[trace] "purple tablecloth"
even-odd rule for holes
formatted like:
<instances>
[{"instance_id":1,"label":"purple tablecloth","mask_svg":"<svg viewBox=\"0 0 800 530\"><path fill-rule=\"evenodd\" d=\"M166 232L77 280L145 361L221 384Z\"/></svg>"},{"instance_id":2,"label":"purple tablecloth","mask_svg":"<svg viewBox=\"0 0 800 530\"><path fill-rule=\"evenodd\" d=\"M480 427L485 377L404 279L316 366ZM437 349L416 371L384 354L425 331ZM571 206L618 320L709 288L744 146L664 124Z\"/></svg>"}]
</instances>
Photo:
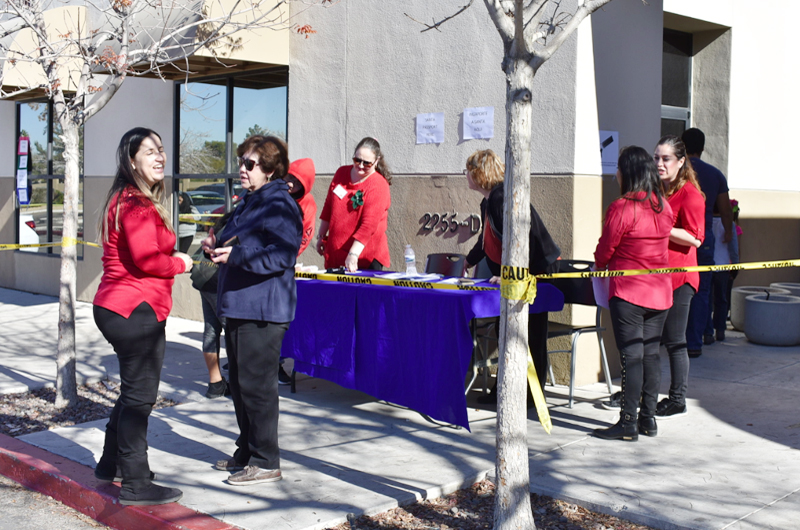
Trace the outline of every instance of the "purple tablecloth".
<instances>
[{"instance_id":1,"label":"purple tablecloth","mask_svg":"<svg viewBox=\"0 0 800 530\"><path fill-rule=\"evenodd\" d=\"M334 382L345 387L362 391L376 398L407 407L441 421L469 428L464 391L465 377L471 361L473 346L469 325L470 319L497 316L500 311L500 291L473 291L439 290L355 284L313 280L297 280L298 302L296 316L283 341L282 356L294 358L296 371ZM563 294L550 284L539 284L535 303L530 312L559 311L563 308Z\"/></svg>"}]
</instances>

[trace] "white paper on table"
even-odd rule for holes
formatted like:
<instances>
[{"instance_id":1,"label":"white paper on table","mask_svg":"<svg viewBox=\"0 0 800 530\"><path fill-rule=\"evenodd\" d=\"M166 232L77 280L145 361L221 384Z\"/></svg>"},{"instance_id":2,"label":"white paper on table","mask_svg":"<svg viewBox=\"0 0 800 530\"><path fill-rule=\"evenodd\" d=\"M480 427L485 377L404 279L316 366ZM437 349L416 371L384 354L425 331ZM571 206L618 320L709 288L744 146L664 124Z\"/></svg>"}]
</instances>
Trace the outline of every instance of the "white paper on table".
<instances>
[{"instance_id":1,"label":"white paper on table","mask_svg":"<svg viewBox=\"0 0 800 530\"><path fill-rule=\"evenodd\" d=\"M26 169L27 171L28 163L28 155L20 155L19 158L19 169Z\"/></svg>"},{"instance_id":2,"label":"white paper on table","mask_svg":"<svg viewBox=\"0 0 800 530\"><path fill-rule=\"evenodd\" d=\"M444 112L438 113L429 113L417 114L416 127L416 144L444 143Z\"/></svg>"},{"instance_id":3,"label":"white paper on table","mask_svg":"<svg viewBox=\"0 0 800 530\"><path fill-rule=\"evenodd\" d=\"M494 107L478 107L474 108L465 108L463 114L463 137L465 140L470 139L488 139L493 138L494 118Z\"/></svg>"},{"instance_id":4,"label":"white paper on table","mask_svg":"<svg viewBox=\"0 0 800 530\"><path fill-rule=\"evenodd\" d=\"M379 278L393 280L402 280L425 281L435 281L440 280L443 276L439 274L432 273L428 274L418 274L420 273L413 274L401 272L394 272L380 275Z\"/></svg>"}]
</instances>

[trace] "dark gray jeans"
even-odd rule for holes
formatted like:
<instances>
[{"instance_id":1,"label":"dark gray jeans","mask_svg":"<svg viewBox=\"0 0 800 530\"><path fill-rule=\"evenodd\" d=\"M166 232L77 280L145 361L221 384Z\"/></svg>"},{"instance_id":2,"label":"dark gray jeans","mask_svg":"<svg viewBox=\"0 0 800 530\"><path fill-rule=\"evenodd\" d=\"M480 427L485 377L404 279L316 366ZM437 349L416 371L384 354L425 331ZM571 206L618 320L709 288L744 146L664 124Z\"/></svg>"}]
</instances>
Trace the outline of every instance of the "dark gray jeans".
<instances>
[{"instance_id":1,"label":"dark gray jeans","mask_svg":"<svg viewBox=\"0 0 800 530\"><path fill-rule=\"evenodd\" d=\"M671 379L669 394L669 400L684 406L688 386L689 362L686 331L692 299L695 293L694 288L686 282L673 291L673 305L668 313L664 327L662 342L666 347L669 356Z\"/></svg>"}]
</instances>

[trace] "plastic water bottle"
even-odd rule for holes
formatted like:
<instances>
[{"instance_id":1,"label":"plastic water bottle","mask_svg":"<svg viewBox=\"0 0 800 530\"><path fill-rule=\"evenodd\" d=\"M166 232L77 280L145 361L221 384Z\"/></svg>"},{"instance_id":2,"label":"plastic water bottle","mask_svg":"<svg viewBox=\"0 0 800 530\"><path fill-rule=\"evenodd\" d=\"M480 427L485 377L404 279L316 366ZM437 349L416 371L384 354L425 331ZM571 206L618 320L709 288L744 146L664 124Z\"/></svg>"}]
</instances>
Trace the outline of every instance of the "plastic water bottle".
<instances>
[{"instance_id":1,"label":"plastic water bottle","mask_svg":"<svg viewBox=\"0 0 800 530\"><path fill-rule=\"evenodd\" d=\"M415 258L415 254L410 244L406 244L404 252L404 257L406 268L406 274L417 274Z\"/></svg>"}]
</instances>

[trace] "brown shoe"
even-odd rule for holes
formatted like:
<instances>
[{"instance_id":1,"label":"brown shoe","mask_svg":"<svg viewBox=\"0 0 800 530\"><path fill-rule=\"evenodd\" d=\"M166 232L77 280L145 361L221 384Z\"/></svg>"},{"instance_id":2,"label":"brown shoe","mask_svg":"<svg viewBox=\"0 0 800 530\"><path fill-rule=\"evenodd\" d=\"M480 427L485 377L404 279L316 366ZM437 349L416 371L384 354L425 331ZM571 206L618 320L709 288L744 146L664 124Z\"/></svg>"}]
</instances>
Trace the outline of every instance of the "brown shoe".
<instances>
[{"instance_id":1,"label":"brown shoe","mask_svg":"<svg viewBox=\"0 0 800 530\"><path fill-rule=\"evenodd\" d=\"M245 469L245 464L240 464L236 462L235 458L232 457L226 460L218 460L214 466L215 469L222 471L232 472L239 471Z\"/></svg>"},{"instance_id":2,"label":"brown shoe","mask_svg":"<svg viewBox=\"0 0 800 530\"><path fill-rule=\"evenodd\" d=\"M228 477L227 481L230 485L241 486L252 485L261 483L274 482L282 479L281 469L265 469L248 465L243 470Z\"/></svg>"}]
</instances>

